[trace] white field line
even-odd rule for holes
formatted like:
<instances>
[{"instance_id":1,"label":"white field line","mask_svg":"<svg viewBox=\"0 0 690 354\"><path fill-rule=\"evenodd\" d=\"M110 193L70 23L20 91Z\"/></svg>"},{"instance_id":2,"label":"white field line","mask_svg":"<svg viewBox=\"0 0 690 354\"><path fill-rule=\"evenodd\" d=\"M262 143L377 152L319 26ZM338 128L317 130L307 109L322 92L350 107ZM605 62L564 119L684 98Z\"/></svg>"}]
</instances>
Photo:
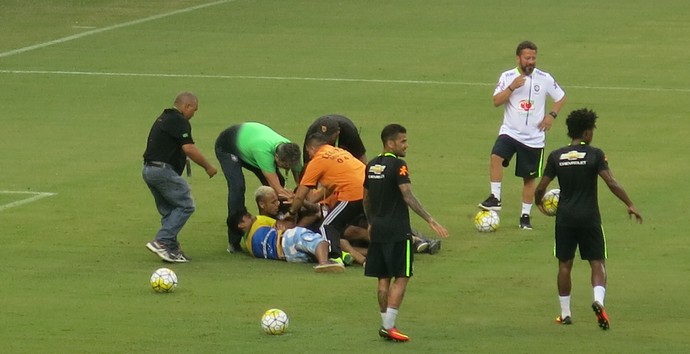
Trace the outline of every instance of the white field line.
<instances>
[{"instance_id":1,"label":"white field line","mask_svg":"<svg viewBox=\"0 0 690 354\"><path fill-rule=\"evenodd\" d=\"M197 74L175 74L151 73L102 72L47 70L16 70L0 69L0 74L50 75L71 75L94 76L150 77L159 78L198 78L219 79L274 80L313 81L349 82L368 83L401 84L434 85L486 86L494 86L496 83L467 82L457 81L413 80L372 79L352 78L334 78L300 77L264 76L244 75L219 75ZM689 88L666 88L644 87L617 87L569 85L564 89L607 90L651 92L678 92L685 93L690 92Z\"/></svg>"},{"instance_id":2,"label":"white field line","mask_svg":"<svg viewBox=\"0 0 690 354\"><path fill-rule=\"evenodd\" d=\"M166 13L151 16L144 18L109 26L88 31L54 40L0 53L0 58L9 56L62 43L88 36L121 28L135 25L159 19L193 11L204 8L218 5L235 1L237 0L221 0L213 2L190 7Z\"/></svg>"},{"instance_id":3,"label":"white field line","mask_svg":"<svg viewBox=\"0 0 690 354\"><path fill-rule=\"evenodd\" d=\"M2 205L0 205L0 211L25 204L30 203L43 198L55 195L58 193L44 192L39 192L17 191L1 191L0 189L0 194L21 194L32 195L31 197L23 199L17 201Z\"/></svg>"}]
</instances>

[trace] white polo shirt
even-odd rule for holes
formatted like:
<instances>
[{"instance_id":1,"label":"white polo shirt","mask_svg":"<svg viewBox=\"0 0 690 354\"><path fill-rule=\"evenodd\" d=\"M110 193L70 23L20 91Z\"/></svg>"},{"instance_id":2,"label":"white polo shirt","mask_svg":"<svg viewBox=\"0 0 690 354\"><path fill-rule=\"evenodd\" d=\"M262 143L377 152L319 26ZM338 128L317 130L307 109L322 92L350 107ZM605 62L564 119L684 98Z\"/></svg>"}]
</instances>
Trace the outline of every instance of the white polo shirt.
<instances>
[{"instance_id":1,"label":"white polo shirt","mask_svg":"<svg viewBox=\"0 0 690 354\"><path fill-rule=\"evenodd\" d=\"M499 135L505 134L530 147L542 149L545 145L545 132L539 130L538 126L545 116L546 96L550 97L555 101L559 101L564 97L565 93L550 74L535 68L532 74L526 78L525 84L511 93L509 99L504 105L504 119L499 131ZM517 67L502 73L494 92L494 96L507 88L520 73Z\"/></svg>"}]
</instances>

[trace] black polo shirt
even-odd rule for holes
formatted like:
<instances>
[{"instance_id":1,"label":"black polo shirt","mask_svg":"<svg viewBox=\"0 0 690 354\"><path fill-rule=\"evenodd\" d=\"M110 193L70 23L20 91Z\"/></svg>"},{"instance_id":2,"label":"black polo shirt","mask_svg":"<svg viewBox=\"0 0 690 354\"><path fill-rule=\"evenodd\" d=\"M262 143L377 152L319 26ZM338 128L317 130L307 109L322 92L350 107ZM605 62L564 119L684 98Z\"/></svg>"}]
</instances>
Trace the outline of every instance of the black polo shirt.
<instances>
[{"instance_id":1,"label":"black polo shirt","mask_svg":"<svg viewBox=\"0 0 690 354\"><path fill-rule=\"evenodd\" d=\"M147 145L143 157L145 162L152 161L157 161L166 163L172 165L175 171L181 175L184 169L186 160L186 156L181 147L186 144L193 144L192 131L190 123L177 109L170 108L164 110L154 123L148 136Z\"/></svg>"},{"instance_id":2,"label":"black polo shirt","mask_svg":"<svg viewBox=\"0 0 690 354\"><path fill-rule=\"evenodd\" d=\"M338 138L334 145L335 146L343 149L351 153L355 158L359 159L366 154L366 150L362 141L357 128L353 122L347 117L339 115L329 115L330 118L337 122L340 129L340 133ZM308 161L308 154L306 150L306 140L311 134L319 132L318 119L310 125L305 136L305 143L303 146L303 158L305 165Z\"/></svg>"}]
</instances>

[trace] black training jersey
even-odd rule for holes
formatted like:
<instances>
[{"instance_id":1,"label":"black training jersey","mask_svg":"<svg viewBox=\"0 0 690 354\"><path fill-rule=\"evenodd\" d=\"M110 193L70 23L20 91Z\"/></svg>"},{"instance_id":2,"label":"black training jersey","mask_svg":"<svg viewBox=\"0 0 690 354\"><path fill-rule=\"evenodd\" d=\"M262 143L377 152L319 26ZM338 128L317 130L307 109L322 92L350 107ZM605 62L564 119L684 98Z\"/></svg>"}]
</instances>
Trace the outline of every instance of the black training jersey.
<instances>
[{"instance_id":1,"label":"black training jersey","mask_svg":"<svg viewBox=\"0 0 690 354\"><path fill-rule=\"evenodd\" d=\"M177 173L181 175L185 166L186 156L181 146L185 144L194 143L192 136L191 126L188 120L176 109L172 108L164 110L162 114L157 118L152 127L148 137L146 149L143 156L145 161L155 161L164 162L172 165Z\"/></svg>"},{"instance_id":2,"label":"black training jersey","mask_svg":"<svg viewBox=\"0 0 690 354\"><path fill-rule=\"evenodd\" d=\"M593 226L600 225L601 221L598 203L597 185L599 172L608 169L608 164L604 152L599 149L583 143L575 146L566 146L551 152L548 158L544 174L552 179L557 177L560 188L560 196L556 218L556 224L566 226Z\"/></svg>"},{"instance_id":3,"label":"black training jersey","mask_svg":"<svg viewBox=\"0 0 690 354\"><path fill-rule=\"evenodd\" d=\"M411 230L408 207L398 185L410 183L409 172L405 161L390 153L386 153L371 160L366 166L366 177L364 181L364 187L367 191L369 203L369 208L367 216L371 229L370 237L372 242L391 242L402 241L410 238Z\"/></svg>"}]
</instances>

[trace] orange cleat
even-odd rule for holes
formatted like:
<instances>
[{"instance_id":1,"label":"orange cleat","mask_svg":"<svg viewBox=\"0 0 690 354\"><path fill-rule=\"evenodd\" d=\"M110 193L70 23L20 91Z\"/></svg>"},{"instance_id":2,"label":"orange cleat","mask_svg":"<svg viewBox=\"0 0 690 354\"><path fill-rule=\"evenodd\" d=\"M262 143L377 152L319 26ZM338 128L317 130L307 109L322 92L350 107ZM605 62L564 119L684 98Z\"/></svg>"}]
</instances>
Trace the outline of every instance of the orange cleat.
<instances>
[{"instance_id":1,"label":"orange cleat","mask_svg":"<svg viewBox=\"0 0 690 354\"><path fill-rule=\"evenodd\" d=\"M572 324L572 321L570 316L566 316L564 319L562 316L558 316L555 320L555 323L564 325L568 325Z\"/></svg>"},{"instance_id":2,"label":"orange cleat","mask_svg":"<svg viewBox=\"0 0 690 354\"><path fill-rule=\"evenodd\" d=\"M394 327L390 329L386 330L385 328L381 327L379 330L379 336L388 340L391 340L399 342L405 342L409 340L408 336L402 333Z\"/></svg>"},{"instance_id":3,"label":"orange cleat","mask_svg":"<svg viewBox=\"0 0 690 354\"><path fill-rule=\"evenodd\" d=\"M606 312L603 305L596 301L592 304L592 308L596 316L599 326L600 327L604 330L610 329L609 328L609 320Z\"/></svg>"}]
</instances>

